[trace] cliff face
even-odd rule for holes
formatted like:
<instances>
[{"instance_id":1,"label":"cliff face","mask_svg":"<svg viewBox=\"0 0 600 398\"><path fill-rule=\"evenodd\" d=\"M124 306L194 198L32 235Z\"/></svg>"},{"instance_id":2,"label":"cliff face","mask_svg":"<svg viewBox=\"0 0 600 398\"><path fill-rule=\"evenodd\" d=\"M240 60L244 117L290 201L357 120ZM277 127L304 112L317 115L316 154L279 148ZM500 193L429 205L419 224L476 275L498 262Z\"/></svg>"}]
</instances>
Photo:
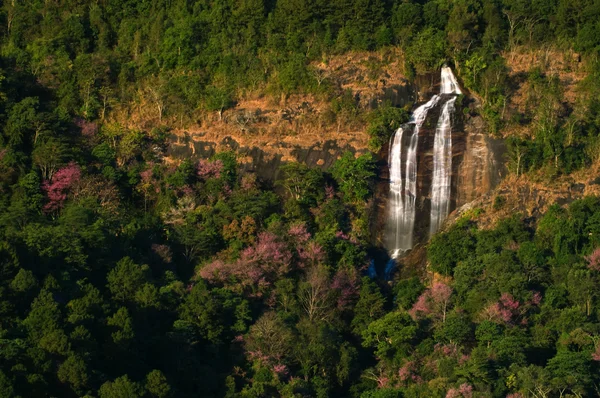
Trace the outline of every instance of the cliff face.
<instances>
[{"instance_id":1,"label":"cliff face","mask_svg":"<svg viewBox=\"0 0 600 398\"><path fill-rule=\"evenodd\" d=\"M494 139L487 134L483 120L480 116L472 116L467 112L463 112L463 107L457 106L453 116L452 139L452 162L450 212L489 193L499 184L504 174L504 163L503 159L505 148L502 140ZM417 195L414 240L415 244L425 243L429 237L433 167L433 149L436 128L445 97L429 112L425 122L420 130L417 154ZM388 147L381 151L381 181L378 185L376 200L376 210L378 214L374 221L374 240L381 245L385 245L386 239L384 239L385 229L379 227L386 224L388 210L386 204L389 190ZM470 108L474 108L478 105L475 100L471 100ZM408 135L403 140L403 148L408 145Z\"/></svg>"},{"instance_id":2,"label":"cliff face","mask_svg":"<svg viewBox=\"0 0 600 398\"><path fill-rule=\"evenodd\" d=\"M368 139L364 125L346 124L337 121L337 126L327 121L327 110L319 106L318 101L290 98L284 105L255 101L242 102L235 108L224 113L222 120L211 120L194 129L173 132L167 160L175 162L187 158L196 159L209 157L220 151L236 151L243 169L254 173L263 180L272 181L277 180L279 166L287 162L299 162L326 170L345 152L349 151L358 155L367 152ZM453 117L452 144L451 211L488 193L498 184L502 176L503 155L504 151L502 142L488 137L481 117L466 115L462 106L457 106ZM421 130L417 152L417 211L415 225L415 243L426 242L429 237L434 140L437 123L444 101L440 101L438 105L431 109ZM387 81L378 87L354 92L356 102L363 108L375 107L379 103L387 100L398 107L425 100L438 90L436 76L422 76L411 82L404 79ZM389 149L386 145L380 153L380 180L377 186L372 219L375 243L384 246L385 224L388 212L386 205L389 189L389 173L387 161ZM474 109L478 105L466 95L465 101L471 101L470 107Z\"/></svg>"},{"instance_id":3,"label":"cliff face","mask_svg":"<svg viewBox=\"0 0 600 398\"><path fill-rule=\"evenodd\" d=\"M346 151L358 154L367 152L366 143L363 147L353 142L339 141L334 139L316 140L305 144L281 141L273 141L269 140L263 143L246 142L238 137L229 134L220 140L216 140L204 133L185 133L171 135L171 143L167 155L171 160L209 158L218 152L233 151L238 154L242 170L255 173L261 180L274 181L278 178L278 170L281 165L287 162L299 162L326 170Z\"/></svg>"},{"instance_id":4,"label":"cliff face","mask_svg":"<svg viewBox=\"0 0 600 398\"><path fill-rule=\"evenodd\" d=\"M504 161L505 147L502 140L492 138L487 135L483 121L480 117L469 118L465 124L462 132L457 132L457 144L454 148L454 157L456 166L453 170L453 189L455 193L455 209L488 193L498 185L504 174Z\"/></svg>"}]
</instances>

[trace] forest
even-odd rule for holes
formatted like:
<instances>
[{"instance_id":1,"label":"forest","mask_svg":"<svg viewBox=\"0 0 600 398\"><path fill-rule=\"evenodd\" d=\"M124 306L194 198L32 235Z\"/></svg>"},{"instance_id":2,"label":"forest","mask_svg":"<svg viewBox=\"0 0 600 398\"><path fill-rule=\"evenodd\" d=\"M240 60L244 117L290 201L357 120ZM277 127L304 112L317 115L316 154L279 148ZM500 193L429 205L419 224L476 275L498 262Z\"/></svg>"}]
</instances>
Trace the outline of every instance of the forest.
<instances>
[{"instance_id":1,"label":"forest","mask_svg":"<svg viewBox=\"0 0 600 398\"><path fill-rule=\"evenodd\" d=\"M338 397L371 398L430 397L579 397L600 396L600 198L593 196L554 205L536 219L515 214L490 226L479 221L484 209L474 208L432 239L426 250L428 268L401 268L390 282L367 271L375 250L370 230L379 150L399 124L407 120L407 110L384 104L374 110L358 107L353 98L313 66L344 53L400 51L407 79L437 71L445 63L452 65L465 88L482 104L477 110L492 136L505 138L510 176L545 182L595 170L600 160L600 0L72 0L4 1L0 13L0 397L96 397L100 398L171 397ZM364 120L374 153L343 155L327 172L298 163L283 164L278 181L263 181L245 170L234 152L220 152L209 159L164 162L174 124L192 125L208 114L221 116L245 96L258 94L277 102L296 94L309 94L329 104L333 120ZM518 49L544 49L574 52L586 75L577 90L577 101L567 101L562 81L546 69L534 68L518 78L529 86L526 104L518 111L505 111L516 91L506 63ZM139 116L141 108L152 110L144 127L132 127L126 120ZM504 198L498 195L492 207L501 210Z\"/></svg>"}]
</instances>

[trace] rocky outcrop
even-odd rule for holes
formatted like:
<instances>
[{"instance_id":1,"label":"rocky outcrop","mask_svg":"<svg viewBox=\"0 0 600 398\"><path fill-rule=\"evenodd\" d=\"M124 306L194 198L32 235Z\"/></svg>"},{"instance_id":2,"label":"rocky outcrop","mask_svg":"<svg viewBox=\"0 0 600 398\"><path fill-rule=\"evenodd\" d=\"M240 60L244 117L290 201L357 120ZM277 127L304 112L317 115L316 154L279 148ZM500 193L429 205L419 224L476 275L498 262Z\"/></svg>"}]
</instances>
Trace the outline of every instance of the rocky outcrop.
<instances>
[{"instance_id":1,"label":"rocky outcrop","mask_svg":"<svg viewBox=\"0 0 600 398\"><path fill-rule=\"evenodd\" d=\"M310 145L306 146L284 142L266 142L262 145L244 145L231 136L227 136L218 141L210 140L202 133L189 133L171 135L171 142L166 156L171 160L184 159L194 159L209 158L218 152L231 151L238 153L238 160L243 170L255 173L260 179L273 182L278 178L279 167L286 162L299 162L326 170L340 157L347 151L357 154L366 153L366 147L362 149L347 143L341 143L335 140L327 140L314 142Z\"/></svg>"},{"instance_id":2,"label":"rocky outcrop","mask_svg":"<svg viewBox=\"0 0 600 398\"><path fill-rule=\"evenodd\" d=\"M488 135L481 117L477 116L467 118L462 132L457 132L457 144L454 149L454 156L456 167L452 169L454 173L453 180L454 199L455 201L454 208L460 207L492 191L500 182L504 173L504 162L505 146L502 140L493 138Z\"/></svg>"}]
</instances>

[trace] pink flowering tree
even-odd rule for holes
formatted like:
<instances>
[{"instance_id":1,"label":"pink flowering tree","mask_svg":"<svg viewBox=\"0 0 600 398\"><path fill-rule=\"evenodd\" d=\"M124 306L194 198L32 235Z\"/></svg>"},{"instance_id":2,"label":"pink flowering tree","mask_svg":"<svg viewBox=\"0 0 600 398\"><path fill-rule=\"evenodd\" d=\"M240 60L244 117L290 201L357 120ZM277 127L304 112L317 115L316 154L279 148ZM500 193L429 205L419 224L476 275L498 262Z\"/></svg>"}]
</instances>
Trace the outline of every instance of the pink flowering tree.
<instances>
[{"instance_id":1,"label":"pink flowering tree","mask_svg":"<svg viewBox=\"0 0 600 398\"><path fill-rule=\"evenodd\" d=\"M585 257L586 262L587 260L587 265L589 269L596 271L600 271L600 248L596 248L590 255Z\"/></svg>"},{"instance_id":2,"label":"pink flowering tree","mask_svg":"<svg viewBox=\"0 0 600 398\"><path fill-rule=\"evenodd\" d=\"M48 202L43 206L43 211L47 213L53 212L63 207L69 193L73 188L81 179L81 171L78 165L71 163L65 167L60 169L52 176L51 180L47 180L42 183L42 190L47 194Z\"/></svg>"},{"instance_id":3,"label":"pink flowering tree","mask_svg":"<svg viewBox=\"0 0 600 398\"><path fill-rule=\"evenodd\" d=\"M472 398L473 396L473 388L470 384L464 383L457 388L453 388L449 389L446 395L446 398Z\"/></svg>"},{"instance_id":4,"label":"pink flowering tree","mask_svg":"<svg viewBox=\"0 0 600 398\"><path fill-rule=\"evenodd\" d=\"M360 284L360 280L356 269L352 269L340 268L335 274L331 283L331 289L337 291L337 300L336 305L338 310L343 311L351 308L352 304L358 300Z\"/></svg>"},{"instance_id":5,"label":"pink flowering tree","mask_svg":"<svg viewBox=\"0 0 600 398\"><path fill-rule=\"evenodd\" d=\"M142 194L144 198L144 211L147 211L148 201L155 198L160 191L160 186L158 180L154 177L154 173L152 168L148 168L147 170L140 172L140 181L136 187L136 191Z\"/></svg>"},{"instance_id":6,"label":"pink flowering tree","mask_svg":"<svg viewBox=\"0 0 600 398\"><path fill-rule=\"evenodd\" d=\"M210 282L223 284L235 290L250 291L250 295L260 297L271 287L274 282L292 270L292 253L286 244L277 238L273 233L264 232L259 235L255 244L243 250L239 259L234 262L225 262L219 259L208 264L201 269L199 275Z\"/></svg>"},{"instance_id":7,"label":"pink flowering tree","mask_svg":"<svg viewBox=\"0 0 600 398\"><path fill-rule=\"evenodd\" d=\"M515 324L523 314L525 309L510 293L503 293L498 301L489 305L489 306L484 309L483 315L484 319L497 323L510 324Z\"/></svg>"},{"instance_id":8,"label":"pink flowering tree","mask_svg":"<svg viewBox=\"0 0 600 398\"><path fill-rule=\"evenodd\" d=\"M98 126L96 123L92 122L86 120L81 118L77 118L74 123L80 128L82 136L89 138L94 137L98 132Z\"/></svg>"},{"instance_id":9,"label":"pink flowering tree","mask_svg":"<svg viewBox=\"0 0 600 398\"><path fill-rule=\"evenodd\" d=\"M417 362L413 361L406 361L400 368L398 372L398 377L401 383L406 385L411 382L413 382L420 385L423 381L422 377L417 374L417 370L418 366Z\"/></svg>"},{"instance_id":10,"label":"pink flowering tree","mask_svg":"<svg viewBox=\"0 0 600 398\"><path fill-rule=\"evenodd\" d=\"M211 178L220 178L224 165L221 160L210 161L205 159L201 159L198 163L196 169L198 177L204 180Z\"/></svg>"},{"instance_id":11,"label":"pink flowering tree","mask_svg":"<svg viewBox=\"0 0 600 398\"><path fill-rule=\"evenodd\" d=\"M598 344L595 349L591 356L594 361L600 362L600 344Z\"/></svg>"},{"instance_id":12,"label":"pink flowering tree","mask_svg":"<svg viewBox=\"0 0 600 398\"><path fill-rule=\"evenodd\" d=\"M299 260L298 265L301 267L315 266L323 262L325 258L325 253L322 247L317 243L311 239L311 235L308 231L305 223L299 223L291 226L288 231L291 243L294 245Z\"/></svg>"},{"instance_id":13,"label":"pink flowering tree","mask_svg":"<svg viewBox=\"0 0 600 398\"><path fill-rule=\"evenodd\" d=\"M409 312L410 315L416 320L429 316L442 321L445 322L446 316L449 309L450 300L453 291L451 287L443 283L437 282L429 289L425 290L417 300Z\"/></svg>"}]
</instances>

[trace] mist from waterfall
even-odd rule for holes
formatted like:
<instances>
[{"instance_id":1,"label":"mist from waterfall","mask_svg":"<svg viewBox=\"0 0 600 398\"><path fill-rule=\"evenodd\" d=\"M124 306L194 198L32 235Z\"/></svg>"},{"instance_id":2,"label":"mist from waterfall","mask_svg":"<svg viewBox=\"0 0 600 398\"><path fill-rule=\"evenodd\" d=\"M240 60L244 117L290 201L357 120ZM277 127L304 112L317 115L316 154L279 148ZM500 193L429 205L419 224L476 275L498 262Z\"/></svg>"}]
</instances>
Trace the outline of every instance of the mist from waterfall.
<instances>
[{"instance_id":1,"label":"mist from waterfall","mask_svg":"<svg viewBox=\"0 0 600 398\"><path fill-rule=\"evenodd\" d=\"M417 198L417 153L420 130L427 118L428 112L433 108L444 101L435 132L433 155L433 164L434 168L432 178L430 235L438 231L448 214L450 207L450 195L452 160L452 118L456 96L462 93L450 67L443 66L441 72L440 95L435 95L426 103L418 107L414 112L409 122L399 128L390 140L390 149L388 162L390 175L390 194L388 206L389 211L388 226L388 249L393 260L404 252L413 248Z\"/></svg>"}]
</instances>

